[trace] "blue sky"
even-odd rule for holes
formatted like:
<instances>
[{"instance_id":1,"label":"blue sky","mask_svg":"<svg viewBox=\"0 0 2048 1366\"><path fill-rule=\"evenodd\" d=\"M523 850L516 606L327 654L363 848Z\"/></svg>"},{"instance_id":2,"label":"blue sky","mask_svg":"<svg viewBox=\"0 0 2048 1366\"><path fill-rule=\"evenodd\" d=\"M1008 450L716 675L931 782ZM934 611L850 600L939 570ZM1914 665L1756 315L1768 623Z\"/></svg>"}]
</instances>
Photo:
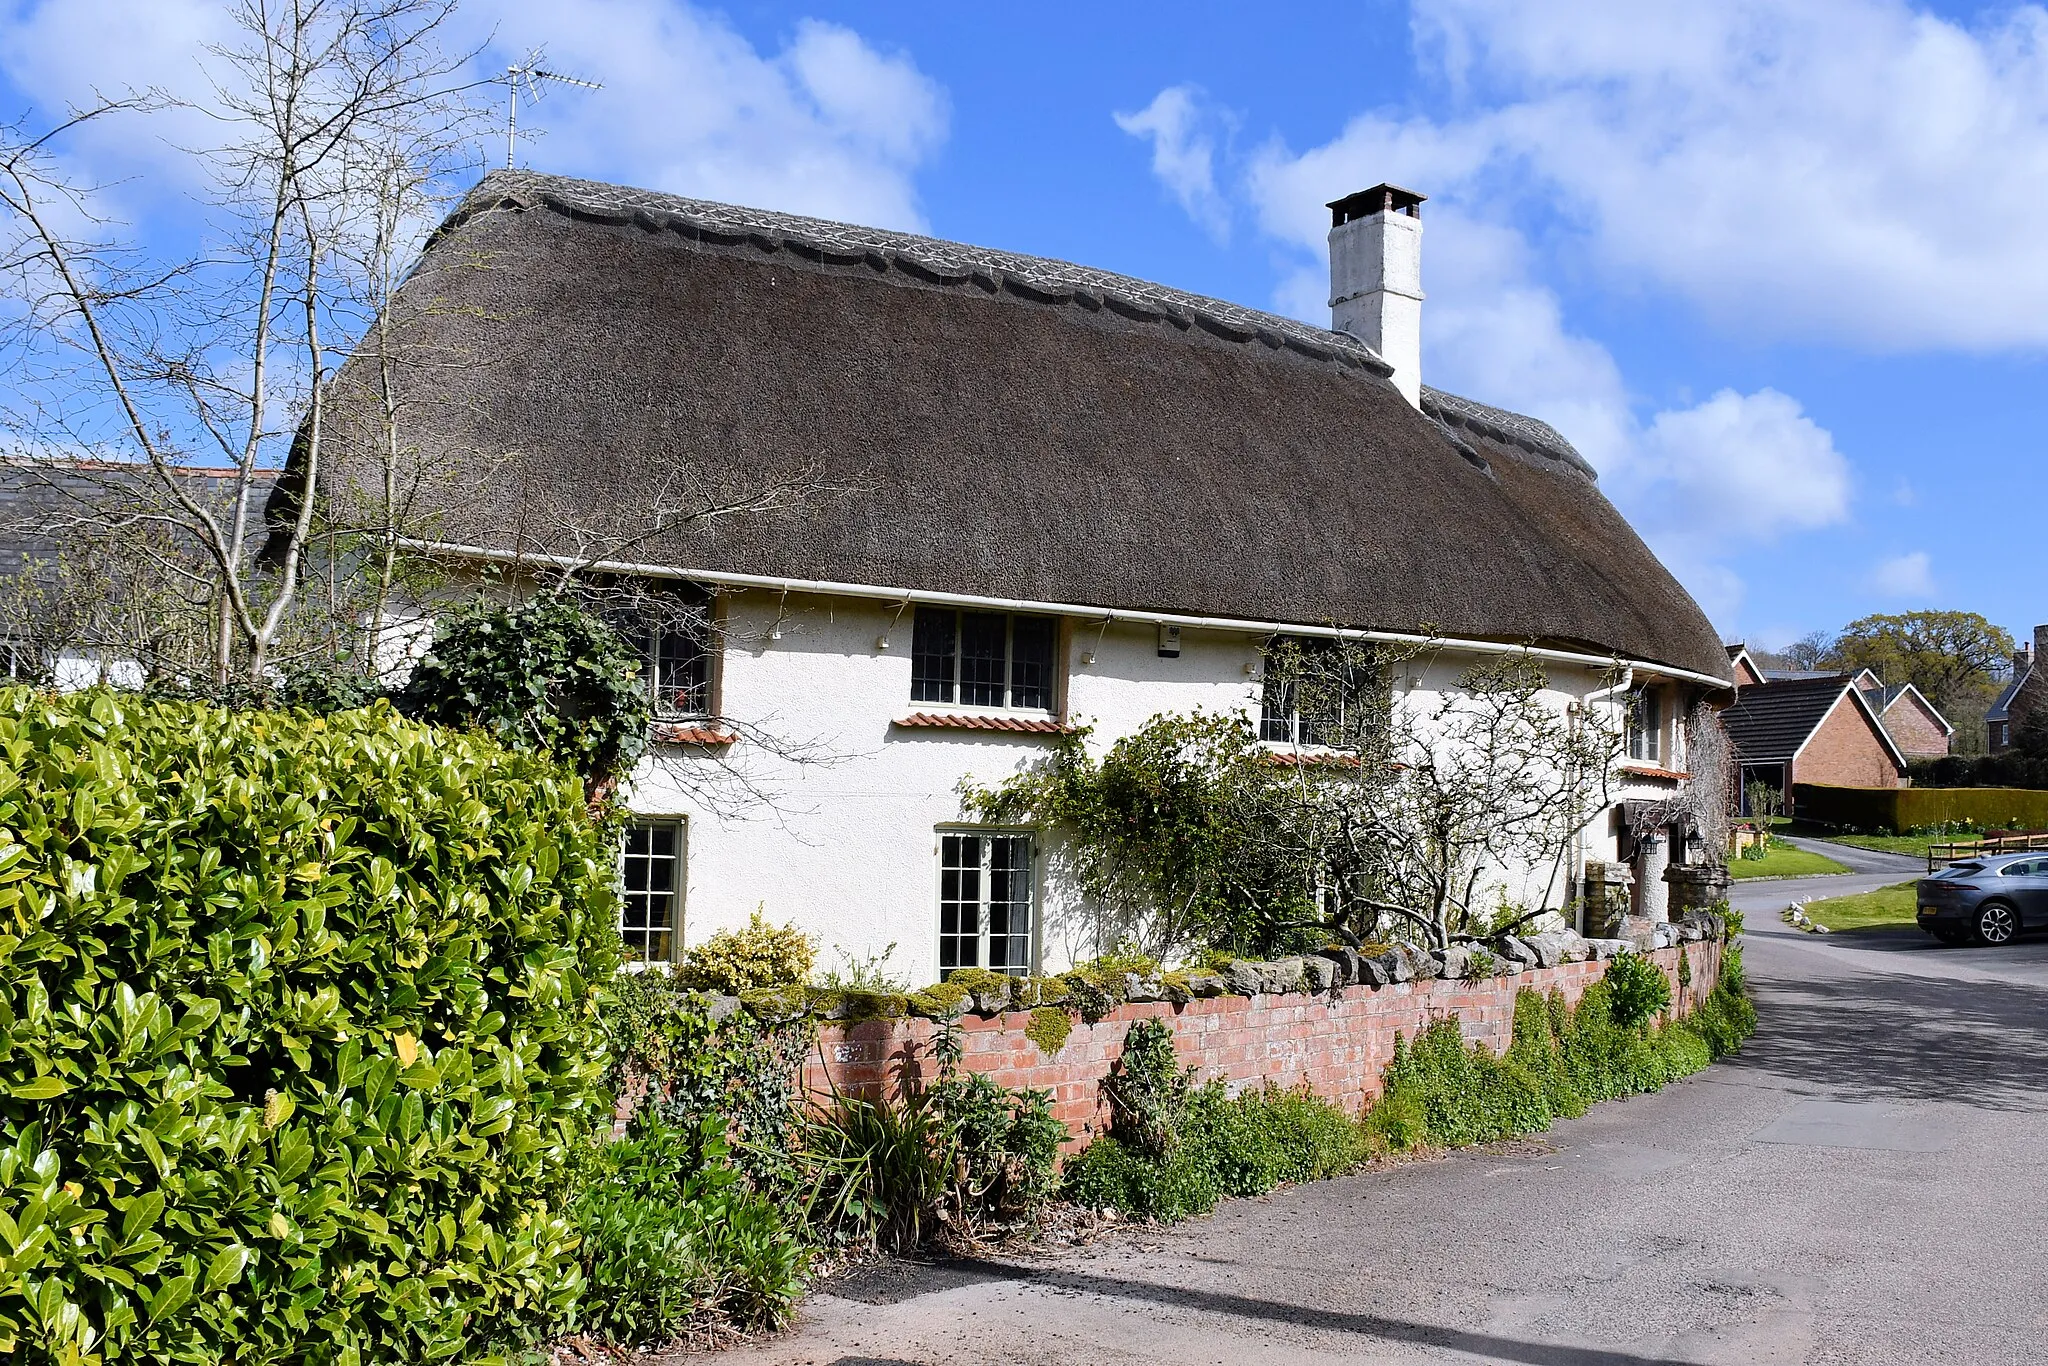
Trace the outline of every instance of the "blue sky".
<instances>
[{"instance_id":1,"label":"blue sky","mask_svg":"<svg viewBox=\"0 0 2048 1366\"><path fill-rule=\"evenodd\" d=\"M1874 611L1967 607L2020 632L2048 618L2042 544L2048 399L2048 12L2037 6L1923 8L1877 0L1740 0L1681 4L1442 0L1344 5L777 3L692 6L677 0L467 0L460 23L491 65L541 42L554 62L607 88L555 93L522 120L544 132L521 152L537 168L905 228L1098 265L1324 323L1323 201L1387 178L1425 192L1425 381L1552 420L1600 466L1603 485L1728 633L1770 645ZM190 87L219 8L208 0L48 0L0 7L0 111L48 110L92 84ZM79 149L94 168L136 175L137 217L151 222L173 180L159 137Z\"/></svg>"}]
</instances>

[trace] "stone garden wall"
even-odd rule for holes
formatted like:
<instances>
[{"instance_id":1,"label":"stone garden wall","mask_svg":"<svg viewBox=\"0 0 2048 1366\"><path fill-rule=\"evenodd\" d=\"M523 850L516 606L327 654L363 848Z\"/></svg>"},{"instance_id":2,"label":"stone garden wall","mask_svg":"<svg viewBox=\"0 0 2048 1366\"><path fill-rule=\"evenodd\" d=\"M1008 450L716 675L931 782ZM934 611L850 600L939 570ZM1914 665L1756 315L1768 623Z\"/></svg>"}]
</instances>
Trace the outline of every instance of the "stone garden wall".
<instances>
[{"instance_id":1,"label":"stone garden wall","mask_svg":"<svg viewBox=\"0 0 2048 1366\"><path fill-rule=\"evenodd\" d=\"M1522 970L1486 978L1442 978L1308 988L1300 991L1209 995L1178 1004L1162 1001L1123 1004L1092 1025L1076 1018L1059 1048L1048 1055L1026 1032L1047 1036L1027 1010L965 1015L956 1022L964 1069L989 1075L1002 1086L1050 1090L1073 1145L1083 1144L1108 1121L1100 1085L1118 1057L1131 1021L1161 1018L1172 1024L1180 1058L1198 1068L1200 1081L1222 1076L1235 1086L1304 1084L1354 1113L1376 1097L1397 1036L1412 1038L1433 1020L1454 1015L1468 1039L1503 1053L1509 1045L1515 999L1519 990L1560 991L1572 1002L1605 974L1607 961L1591 959L1541 967L1503 963ZM904 1083L926 1079L932 1067L930 1045L939 1024L926 1018L894 1018L850 1023L824 1022L804 1080L813 1094L899 1095ZM1717 935L1652 949L1647 954L1671 979L1675 1012L1688 1013L1718 982L1722 946ZM1689 980L1680 988L1680 955L1689 960Z\"/></svg>"}]
</instances>

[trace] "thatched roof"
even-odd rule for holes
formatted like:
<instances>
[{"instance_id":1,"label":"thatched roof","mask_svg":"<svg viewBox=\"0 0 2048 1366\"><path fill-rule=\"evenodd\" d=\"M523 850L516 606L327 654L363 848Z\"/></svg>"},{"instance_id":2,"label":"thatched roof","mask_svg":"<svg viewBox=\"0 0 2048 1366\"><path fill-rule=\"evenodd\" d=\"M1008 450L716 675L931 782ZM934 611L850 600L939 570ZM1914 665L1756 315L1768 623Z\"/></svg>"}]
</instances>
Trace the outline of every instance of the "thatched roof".
<instances>
[{"instance_id":1,"label":"thatched roof","mask_svg":"<svg viewBox=\"0 0 2048 1366\"><path fill-rule=\"evenodd\" d=\"M1727 678L1728 660L1704 615L1599 492L1583 459L1543 423L1430 390L1420 414L1393 389L1380 358L1348 335L1078 266L897 234L534 174L488 175L442 227L409 285L399 325L405 437L419 459L436 539L495 548L556 548L568 532L643 533L654 489L708 507L783 479L838 488L795 509L668 525L620 558L686 568L1106 607L1569 645ZM321 481L330 497L377 481L361 433Z\"/></svg>"}]
</instances>

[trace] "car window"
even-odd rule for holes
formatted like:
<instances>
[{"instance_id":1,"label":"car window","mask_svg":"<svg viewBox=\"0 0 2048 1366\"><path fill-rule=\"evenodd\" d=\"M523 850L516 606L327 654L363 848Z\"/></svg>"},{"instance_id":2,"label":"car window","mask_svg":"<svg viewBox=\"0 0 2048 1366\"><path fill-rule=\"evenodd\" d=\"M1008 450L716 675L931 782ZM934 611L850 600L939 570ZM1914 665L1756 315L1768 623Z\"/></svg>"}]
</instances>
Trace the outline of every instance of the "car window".
<instances>
[{"instance_id":1,"label":"car window","mask_svg":"<svg viewBox=\"0 0 2048 1366\"><path fill-rule=\"evenodd\" d=\"M2021 860L2006 865L2000 869L2000 875L2010 877L2030 877L2036 875L2041 866L2039 861Z\"/></svg>"}]
</instances>

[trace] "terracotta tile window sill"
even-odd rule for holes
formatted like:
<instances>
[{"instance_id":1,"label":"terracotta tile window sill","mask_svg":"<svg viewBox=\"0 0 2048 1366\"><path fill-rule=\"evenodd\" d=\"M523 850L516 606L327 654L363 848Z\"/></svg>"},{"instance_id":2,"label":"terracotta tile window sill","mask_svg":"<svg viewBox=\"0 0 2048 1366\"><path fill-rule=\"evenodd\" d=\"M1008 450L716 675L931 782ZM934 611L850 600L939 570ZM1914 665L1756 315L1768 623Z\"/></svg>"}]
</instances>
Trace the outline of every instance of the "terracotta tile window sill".
<instances>
[{"instance_id":1,"label":"terracotta tile window sill","mask_svg":"<svg viewBox=\"0 0 2048 1366\"><path fill-rule=\"evenodd\" d=\"M735 734L705 724L687 722L656 722L651 727L651 739L656 743L720 747L735 743Z\"/></svg>"},{"instance_id":2,"label":"terracotta tile window sill","mask_svg":"<svg viewBox=\"0 0 2048 1366\"><path fill-rule=\"evenodd\" d=\"M1051 716L1014 716L968 713L930 713L921 712L895 718L893 722L896 727L995 731L1012 733L1061 735L1073 733L1076 729Z\"/></svg>"},{"instance_id":3,"label":"terracotta tile window sill","mask_svg":"<svg viewBox=\"0 0 2048 1366\"><path fill-rule=\"evenodd\" d=\"M1620 771L1630 776L1660 781L1679 782L1689 780L1692 775L1688 772L1669 770L1652 766L1632 764L1621 766Z\"/></svg>"}]
</instances>

